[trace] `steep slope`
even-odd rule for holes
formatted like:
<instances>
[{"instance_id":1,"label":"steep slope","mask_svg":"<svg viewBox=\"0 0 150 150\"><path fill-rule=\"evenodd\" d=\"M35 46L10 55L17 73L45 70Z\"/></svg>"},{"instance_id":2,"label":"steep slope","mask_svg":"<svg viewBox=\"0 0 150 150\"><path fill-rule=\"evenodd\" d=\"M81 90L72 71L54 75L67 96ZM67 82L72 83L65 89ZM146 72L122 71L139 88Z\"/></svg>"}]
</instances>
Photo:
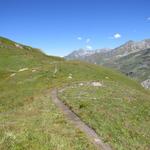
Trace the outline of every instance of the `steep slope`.
<instances>
[{"instance_id":1,"label":"steep slope","mask_svg":"<svg viewBox=\"0 0 150 150\"><path fill-rule=\"evenodd\" d=\"M144 90L137 82L132 80L121 74L110 69L76 61L66 61L57 57L47 56L37 49L19 44L21 47L15 46L16 42L11 41L1 37L0 58L0 142L0 149L41 149L57 149L61 150L72 149L86 149L93 150L95 148L88 140L84 134L67 121L52 102L50 96L50 90L53 88L60 88L63 86L71 85L74 83L88 82L92 81L109 82L109 88L105 90L106 94L106 99L112 97L109 95L114 89L114 85L119 85L119 89L115 96L121 95L124 89L130 89L124 92L129 95L130 99L139 97L137 101L142 101L143 105L149 107L149 92ZM135 105L141 114L148 115L148 111L145 107L144 113L137 103ZM138 142L140 141L135 139L135 143L137 142L141 147L147 145L147 140L143 144ZM112 147L116 147L112 141L107 139L105 142L109 142ZM104 139L110 134L105 132L102 136ZM141 118L145 122L143 115L138 117L138 124ZM129 121L136 117L132 114L129 119ZM148 132L144 131L144 138L146 138ZM93 121L98 123L97 118L93 118ZM119 107L115 103L114 107ZM146 127L149 123L147 120ZM101 105L99 102L97 106ZM109 113L105 116L108 117ZM133 106L127 106L130 108ZM117 129L117 126L113 127ZM117 109L112 111L117 111ZM132 95L129 93L132 92ZM149 131L149 128L146 129Z\"/></svg>"},{"instance_id":2,"label":"steep slope","mask_svg":"<svg viewBox=\"0 0 150 150\"><path fill-rule=\"evenodd\" d=\"M113 51L112 49L112 55L116 57L122 57L127 55L133 53L143 50L150 48L150 39L145 39L147 40L139 41L140 42L129 41L126 43L117 48L116 47Z\"/></svg>"},{"instance_id":3,"label":"steep slope","mask_svg":"<svg viewBox=\"0 0 150 150\"><path fill-rule=\"evenodd\" d=\"M135 78L140 81L144 81L145 79L150 78L150 49L144 49L146 50L139 51L120 58L116 60L111 64L109 63L105 65L107 65L111 67L115 68L119 70L127 75L131 76Z\"/></svg>"}]
</instances>

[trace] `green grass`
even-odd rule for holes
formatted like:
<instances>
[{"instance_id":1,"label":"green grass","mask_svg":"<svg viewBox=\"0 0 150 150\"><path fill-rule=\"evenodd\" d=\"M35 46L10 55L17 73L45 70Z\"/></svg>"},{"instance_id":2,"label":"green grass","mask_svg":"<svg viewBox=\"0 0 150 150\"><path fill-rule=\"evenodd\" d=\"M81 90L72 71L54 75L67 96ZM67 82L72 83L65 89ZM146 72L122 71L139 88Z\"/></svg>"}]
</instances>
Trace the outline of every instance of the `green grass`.
<instances>
[{"instance_id":1,"label":"green grass","mask_svg":"<svg viewBox=\"0 0 150 150\"><path fill-rule=\"evenodd\" d=\"M93 150L94 146L89 142L83 133L76 129L71 125L53 104L50 98L50 89L57 87L61 87L65 85L71 85L75 82L97 80L109 82L113 90L113 83L118 83L120 88L129 88L136 92L133 93L133 97L135 97L142 94L143 96L148 98L149 92L144 90L137 82L129 79L119 73L112 70L90 64L73 61L65 61L62 58L47 56L36 49L26 46L21 49L14 46L14 42L10 41L6 39L0 38L0 149L9 150L31 149L42 150L48 149L65 150L67 149L72 150L82 150L86 149ZM21 72L18 71L23 68L28 68L28 70ZM139 96L139 101L142 102L143 98ZM72 74L72 79L68 78L69 74ZM110 95L106 94L105 98L109 98ZM131 92L128 89L127 95ZM113 143L109 139L107 142ZM119 96L120 92L118 91L117 95ZM107 89L103 91L107 93ZM147 122L144 126L148 126ZM85 110L85 116L86 114L86 108ZM15 73L12 77L11 75ZM105 126L100 128L105 128ZM147 102L149 104L148 99ZM81 107L85 107L81 105Z\"/></svg>"},{"instance_id":2,"label":"green grass","mask_svg":"<svg viewBox=\"0 0 150 150\"><path fill-rule=\"evenodd\" d=\"M20 150L24 149L29 150L29 149L38 150L52 150L56 149L61 150L67 150L65 149L75 150L77 149L82 150L87 148L90 149L95 149L93 145L89 143L89 142L83 133L76 129L69 123L66 120L62 114L57 110L55 106L51 101L49 91L42 93L42 95L37 94L36 98L34 96L34 101L29 103L29 104L19 108L19 109L8 112L7 112L0 114L0 149L5 150Z\"/></svg>"},{"instance_id":3,"label":"green grass","mask_svg":"<svg viewBox=\"0 0 150 150\"><path fill-rule=\"evenodd\" d=\"M4 79L1 78L0 87L0 143L0 149L8 150L25 149L30 149L43 150L48 149L55 150L53 149L64 150L68 149L73 150L77 149L82 150L87 148L90 149L96 149L87 139L83 133L76 129L66 121L65 117L59 112L53 104L50 99L50 90L45 96L45 91L51 88L60 84L62 82L57 77L53 77L53 73L56 65L46 65L36 67L36 72L32 72L32 68L29 68L29 70L22 72L17 72L17 69L15 77L10 77L12 72L7 72L6 74L2 74ZM26 64L22 64L21 63L22 67L26 67ZM66 78L67 81L67 75Z\"/></svg>"},{"instance_id":4,"label":"green grass","mask_svg":"<svg viewBox=\"0 0 150 150\"><path fill-rule=\"evenodd\" d=\"M89 86L85 84L84 86L79 86L79 84L72 84L62 92L59 93L59 97L78 115L82 118L82 120L89 124L93 128L95 129L98 134L102 137L104 141L109 143L114 149L123 150L131 149L134 150L146 150L150 149L150 140L149 142L150 137L149 132L150 134L150 110L149 112L150 104L150 95L140 92L139 91L129 87L130 86L123 85L115 81L103 81L103 87L97 87Z\"/></svg>"},{"instance_id":5,"label":"green grass","mask_svg":"<svg viewBox=\"0 0 150 150\"><path fill-rule=\"evenodd\" d=\"M58 86L64 82L60 81L64 78L68 81L68 74L61 77L57 77L54 73L56 66L64 60L62 58L47 56L39 51L35 49L26 49L26 46L24 49L14 48L6 48L1 47L0 50L0 149L7 150L20 150L24 149L29 150L29 149L44 150L64 150L68 149L71 150L96 149L89 141L85 135L66 120L62 113L58 110L52 102L50 96L50 89L54 87ZM6 45L12 46L14 43L5 39L2 42ZM23 68L28 68L28 70L21 72L17 72ZM14 72L16 74L11 77Z\"/></svg>"}]
</instances>

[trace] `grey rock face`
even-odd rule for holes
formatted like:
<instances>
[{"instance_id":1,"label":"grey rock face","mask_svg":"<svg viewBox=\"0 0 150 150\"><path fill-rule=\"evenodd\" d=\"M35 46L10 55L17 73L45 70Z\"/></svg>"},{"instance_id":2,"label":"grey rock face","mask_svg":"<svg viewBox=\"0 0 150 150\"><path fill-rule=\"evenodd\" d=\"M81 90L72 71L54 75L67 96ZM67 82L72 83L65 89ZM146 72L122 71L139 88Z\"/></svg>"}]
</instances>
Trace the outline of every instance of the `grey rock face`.
<instances>
[{"instance_id":1,"label":"grey rock face","mask_svg":"<svg viewBox=\"0 0 150 150\"><path fill-rule=\"evenodd\" d=\"M90 57L94 57L92 56L96 54L101 55L108 54L107 56L109 55L111 60L112 56L114 58L118 58L126 56L132 53L133 53L143 50L150 48L150 39L147 39L142 41L137 42L131 41L131 40L120 46L114 49L105 48L101 49L91 50L81 49L74 51L70 54L65 57L67 59L82 59L88 57L89 57L90 60Z\"/></svg>"},{"instance_id":2,"label":"grey rock face","mask_svg":"<svg viewBox=\"0 0 150 150\"><path fill-rule=\"evenodd\" d=\"M112 49L107 48L103 48L103 49L90 50L82 49L76 50L69 54L70 55L65 56L65 58L69 60L72 59L83 59L87 57L89 57L96 54L102 53L106 53Z\"/></svg>"}]
</instances>

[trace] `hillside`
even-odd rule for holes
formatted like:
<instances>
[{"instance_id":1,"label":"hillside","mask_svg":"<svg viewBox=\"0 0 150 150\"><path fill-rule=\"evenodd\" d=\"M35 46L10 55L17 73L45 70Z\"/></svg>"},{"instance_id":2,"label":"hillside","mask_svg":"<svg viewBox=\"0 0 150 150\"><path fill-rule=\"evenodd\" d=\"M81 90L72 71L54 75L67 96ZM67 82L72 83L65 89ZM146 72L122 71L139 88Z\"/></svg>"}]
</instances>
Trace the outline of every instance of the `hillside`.
<instances>
[{"instance_id":1,"label":"hillside","mask_svg":"<svg viewBox=\"0 0 150 150\"><path fill-rule=\"evenodd\" d=\"M1 37L0 40L0 142L0 149L8 150L9 149L21 149L52 150L56 149L61 150L81 150L85 149L92 150L96 149L93 144L89 141L84 133L74 127L65 117L53 103L51 97L50 92L53 88L72 87L71 91L61 95L68 106L72 109L103 138L104 142L109 143L113 149L149 149L149 131L150 131L148 118L150 103L150 93L142 88L138 83L117 72L107 68L77 61L66 61L60 57L47 56L38 49L23 45ZM93 81L101 82L104 88L91 89L92 87L85 85L75 89L74 85L84 83L94 82ZM121 124L121 117L123 120L125 116L126 120ZM108 121L111 117L112 124ZM91 112L90 118L86 118ZM73 103L68 102L68 100L73 101ZM124 141L125 137L129 140ZM97 116L93 115L98 112ZM79 105L76 107L73 105Z\"/></svg>"},{"instance_id":2,"label":"hillside","mask_svg":"<svg viewBox=\"0 0 150 150\"><path fill-rule=\"evenodd\" d=\"M111 67L116 68L122 72L130 76L135 78L140 81L144 81L145 79L150 78L150 49L144 49L146 50L137 51L139 52L132 53L126 56L120 58L112 62L112 64L108 63L108 65L106 62L106 66L107 65Z\"/></svg>"},{"instance_id":3,"label":"hillside","mask_svg":"<svg viewBox=\"0 0 150 150\"><path fill-rule=\"evenodd\" d=\"M74 55L74 52L65 57L65 58L69 60L72 59L80 60L96 64L105 65L103 66L111 67L118 70L127 75L141 82L146 80L150 78L150 71L149 73L150 67L149 63L150 61L150 50L149 52L150 45L150 41L149 39L138 42L130 41L129 41L126 43L117 48L107 51L100 51L96 52L94 51L89 53L89 55L82 55L82 57L77 53L81 51L75 51L76 53L76 57L72 56Z\"/></svg>"}]
</instances>

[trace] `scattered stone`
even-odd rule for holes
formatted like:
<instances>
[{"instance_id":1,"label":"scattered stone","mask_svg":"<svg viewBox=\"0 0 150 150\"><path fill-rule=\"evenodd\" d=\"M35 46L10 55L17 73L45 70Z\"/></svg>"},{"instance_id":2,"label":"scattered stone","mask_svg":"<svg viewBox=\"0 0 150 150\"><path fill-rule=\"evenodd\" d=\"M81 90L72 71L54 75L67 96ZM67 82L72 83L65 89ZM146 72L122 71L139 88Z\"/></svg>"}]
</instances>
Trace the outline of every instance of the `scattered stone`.
<instances>
[{"instance_id":1,"label":"scattered stone","mask_svg":"<svg viewBox=\"0 0 150 150\"><path fill-rule=\"evenodd\" d=\"M95 87L101 87L103 85L99 82L92 82L91 85Z\"/></svg>"},{"instance_id":2,"label":"scattered stone","mask_svg":"<svg viewBox=\"0 0 150 150\"><path fill-rule=\"evenodd\" d=\"M17 44L15 44L16 47L22 49L23 47L21 45Z\"/></svg>"},{"instance_id":3,"label":"scattered stone","mask_svg":"<svg viewBox=\"0 0 150 150\"><path fill-rule=\"evenodd\" d=\"M140 84L145 88L148 89L150 88L150 79L148 79L144 81Z\"/></svg>"},{"instance_id":4,"label":"scattered stone","mask_svg":"<svg viewBox=\"0 0 150 150\"><path fill-rule=\"evenodd\" d=\"M16 75L16 73L14 73L9 76L12 77Z\"/></svg>"},{"instance_id":5,"label":"scattered stone","mask_svg":"<svg viewBox=\"0 0 150 150\"><path fill-rule=\"evenodd\" d=\"M68 76L68 79L72 79L72 76Z\"/></svg>"},{"instance_id":6,"label":"scattered stone","mask_svg":"<svg viewBox=\"0 0 150 150\"><path fill-rule=\"evenodd\" d=\"M72 79L72 74L69 74L68 79Z\"/></svg>"},{"instance_id":7,"label":"scattered stone","mask_svg":"<svg viewBox=\"0 0 150 150\"><path fill-rule=\"evenodd\" d=\"M36 72L36 70L34 69L32 69L32 72Z\"/></svg>"},{"instance_id":8,"label":"scattered stone","mask_svg":"<svg viewBox=\"0 0 150 150\"><path fill-rule=\"evenodd\" d=\"M83 86L85 84L81 83L80 82L79 86Z\"/></svg>"},{"instance_id":9,"label":"scattered stone","mask_svg":"<svg viewBox=\"0 0 150 150\"><path fill-rule=\"evenodd\" d=\"M96 143L97 142L100 142L100 139L96 139L98 138L94 139Z\"/></svg>"},{"instance_id":10,"label":"scattered stone","mask_svg":"<svg viewBox=\"0 0 150 150\"><path fill-rule=\"evenodd\" d=\"M28 70L28 68L21 68L23 69L19 69L18 72L22 72Z\"/></svg>"}]
</instances>

